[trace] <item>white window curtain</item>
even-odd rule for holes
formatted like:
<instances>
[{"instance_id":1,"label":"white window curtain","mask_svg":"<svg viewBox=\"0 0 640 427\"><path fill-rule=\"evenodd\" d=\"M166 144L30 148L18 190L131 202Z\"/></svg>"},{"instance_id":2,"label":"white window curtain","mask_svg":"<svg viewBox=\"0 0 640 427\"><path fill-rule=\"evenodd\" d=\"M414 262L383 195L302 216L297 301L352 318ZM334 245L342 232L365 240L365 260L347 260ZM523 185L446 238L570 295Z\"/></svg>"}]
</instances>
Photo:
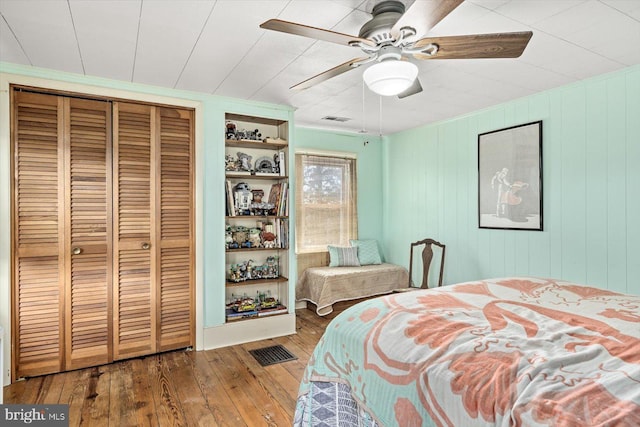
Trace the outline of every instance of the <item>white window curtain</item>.
<instances>
[{"instance_id":1,"label":"white window curtain","mask_svg":"<svg viewBox=\"0 0 640 427\"><path fill-rule=\"evenodd\" d=\"M306 253L327 251L327 245L349 246L349 239L357 239L357 196L356 173L356 159L297 153L296 159L296 253Z\"/></svg>"}]
</instances>

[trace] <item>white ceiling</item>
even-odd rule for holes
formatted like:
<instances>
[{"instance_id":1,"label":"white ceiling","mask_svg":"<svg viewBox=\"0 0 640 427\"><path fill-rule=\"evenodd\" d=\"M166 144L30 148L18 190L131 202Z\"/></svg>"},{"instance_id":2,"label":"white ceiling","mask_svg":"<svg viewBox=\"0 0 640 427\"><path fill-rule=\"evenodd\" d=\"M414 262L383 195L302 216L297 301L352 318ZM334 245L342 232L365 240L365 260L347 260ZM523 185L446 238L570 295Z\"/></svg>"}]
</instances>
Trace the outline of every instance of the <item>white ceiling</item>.
<instances>
[{"instance_id":1,"label":"white ceiling","mask_svg":"<svg viewBox=\"0 0 640 427\"><path fill-rule=\"evenodd\" d=\"M452 35L532 30L534 35L523 55L517 59L486 59L417 61L424 92L401 100L394 97L381 99L366 89L363 106L362 68L353 70L304 91L290 91L290 86L362 54L359 49L260 29L259 24L272 17L355 35L369 18L373 0L0 0L0 61L178 89L293 106L296 125L356 132L364 128L371 133L387 134L445 119L575 81L640 63L640 0L467 0L431 30L428 35ZM330 115L352 118L343 124L320 119Z\"/></svg>"}]
</instances>

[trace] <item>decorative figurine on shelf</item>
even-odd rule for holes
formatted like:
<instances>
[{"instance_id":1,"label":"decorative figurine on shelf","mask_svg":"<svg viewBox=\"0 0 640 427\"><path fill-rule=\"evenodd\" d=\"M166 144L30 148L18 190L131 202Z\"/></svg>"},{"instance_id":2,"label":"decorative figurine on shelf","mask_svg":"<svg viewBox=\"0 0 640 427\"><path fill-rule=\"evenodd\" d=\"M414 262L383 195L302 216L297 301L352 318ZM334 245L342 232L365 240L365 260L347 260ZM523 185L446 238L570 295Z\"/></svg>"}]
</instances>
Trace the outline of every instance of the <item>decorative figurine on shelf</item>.
<instances>
[{"instance_id":1,"label":"decorative figurine on shelf","mask_svg":"<svg viewBox=\"0 0 640 427\"><path fill-rule=\"evenodd\" d=\"M232 309L240 303L242 301L233 293L232 292L231 296L226 305L226 308L230 308Z\"/></svg>"},{"instance_id":2,"label":"decorative figurine on shelf","mask_svg":"<svg viewBox=\"0 0 640 427\"><path fill-rule=\"evenodd\" d=\"M255 172L271 174L275 174L275 163L270 157L264 156L259 158L255 161L254 168Z\"/></svg>"},{"instance_id":3,"label":"decorative figurine on shelf","mask_svg":"<svg viewBox=\"0 0 640 427\"><path fill-rule=\"evenodd\" d=\"M239 304L233 307L234 311L239 312L241 312L252 311L256 309L256 300L255 302L253 298L247 297L245 294L241 300Z\"/></svg>"},{"instance_id":4,"label":"decorative figurine on shelf","mask_svg":"<svg viewBox=\"0 0 640 427\"><path fill-rule=\"evenodd\" d=\"M279 266L277 257L271 256L267 258L265 263L261 265L255 265L253 260L249 260L235 264L230 265L228 273L228 281L236 283L252 280L265 279L275 279L279 277Z\"/></svg>"},{"instance_id":5,"label":"decorative figurine on shelf","mask_svg":"<svg viewBox=\"0 0 640 427\"><path fill-rule=\"evenodd\" d=\"M274 208L274 204L270 203L266 203L262 202L263 203L252 203L250 206L251 214L255 216L268 216L270 211Z\"/></svg>"},{"instance_id":6,"label":"decorative figurine on shelf","mask_svg":"<svg viewBox=\"0 0 640 427\"><path fill-rule=\"evenodd\" d=\"M240 269L239 264L232 264L230 267L229 273L228 280L232 282L240 282L245 280L242 276L240 272Z\"/></svg>"},{"instance_id":7,"label":"decorative figurine on shelf","mask_svg":"<svg viewBox=\"0 0 640 427\"><path fill-rule=\"evenodd\" d=\"M278 257L274 256L270 256L266 258L266 277L269 278L275 278L279 277L279 268Z\"/></svg>"},{"instance_id":8,"label":"decorative figurine on shelf","mask_svg":"<svg viewBox=\"0 0 640 427\"><path fill-rule=\"evenodd\" d=\"M237 249L241 246L239 244L235 239L235 237L237 229L236 227L227 225L225 232L225 245L226 249Z\"/></svg>"},{"instance_id":9,"label":"decorative figurine on shelf","mask_svg":"<svg viewBox=\"0 0 640 427\"><path fill-rule=\"evenodd\" d=\"M266 296L263 301L262 299L260 302L260 307L264 309L267 308L271 308L275 307L279 304L278 303L277 299L271 296ZM270 290L269 293L270 295Z\"/></svg>"},{"instance_id":10,"label":"decorative figurine on shelf","mask_svg":"<svg viewBox=\"0 0 640 427\"><path fill-rule=\"evenodd\" d=\"M256 280L261 279L263 278L262 274L262 270L263 266L261 265L252 265L252 270L251 274L252 280Z\"/></svg>"},{"instance_id":11,"label":"decorative figurine on shelf","mask_svg":"<svg viewBox=\"0 0 640 427\"><path fill-rule=\"evenodd\" d=\"M276 235L270 232L263 231L261 234L262 241L264 248L276 248Z\"/></svg>"},{"instance_id":12,"label":"decorative figurine on shelf","mask_svg":"<svg viewBox=\"0 0 640 427\"><path fill-rule=\"evenodd\" d=\"M256 228L250 228L249 231L248 237L250 244L251 242L251 247L257 248L262 247L262 243L260 235L261 231L260 229Z\"/></svg>"},{"instance_id":13,"label":"decorative figurine on shelf","mask_svg":"<svg viewBox=\"0 0 640 427\"><path fill-rule=\"evenodd\" d=\"M225 154L225 170L228 171L237 171L238 169L238 163L236 159L231 155L227 154L226 156Z\"/></svg>"},{"instance_id":14,"label":"decorative figurine on shelf","mask_svg":"<svg viewBox=\"0 0 640 427\"><path fill-rule=\"evenodd\" d=\"M264 196L264 191L261 189L253 189L255 190L251 190L251 192L253 196L253 202L257 204L261 203Z\"/></svg>"},{"instance_id":15,"label":"decorative figurine on shelf","mask_svg":"<svg viewBox=\"0 0 640 427\"><path fill-rule=\"evenodd\" d=\"M233 249L237 248L232 246L234 242L233 238L232 227L228 225L227 226L225 232L225 248L228 249Z\"/></svg>"},{"instance_id":16,"label":"decorative figurine on shelf","mask_svg":"<svg viewBox=\"0 0 640 427\"><path fill-rule=\"evenodd\" d=\"M239 163L239 170L242 171L251 171L252 157L252 156L242 152L237 152L238 159Z\"/></svg>"},{"instance_id":17,"label":"decorative figurine on shelf","mask_svg":"<svg viewBox=\"0 0 640 427\"><path fill-rule=\"evenodd\" d=\"M226 121L225 131L225 135L226 139L236 139L236 124L230 121Z\"/></svg>"},{"instance_id":18,"label":"decorative figurine on shelf","mask_svg":"<svg viewBox=\"0 0 640 427\"><path fill-rule=\"evenodd\" d=\"M253 263L255 261L251 260L249 260L244 263L246 268L245 271L245 276L246 280L253 280L254 278L252 274L254 268Z\"/></svg>"},{"instance_id":19,"label":"decorative figurine on shelf","mask_svg":"<svg viewBox=\"0 0 640 427\"><path fill-rule=\"evenodd\" d=\"M247 279L247 262L244 262L237 264L238 268L238 273L237 273L240 279L240 281L246 281Z\"/></svg>"},{"instance_id":20,"label":"decorative figurine on shelf","mask_svg":"<svg viewBox=\"0 0 640 427\"><path fill-rule=\"evenodd\" d=\"M277 153L273 155L274 169L274 173L279 174L281 174L282 167L281 162L282 160L279 153Z\"/></svg>"},{"instance_id":21,"label":"decorative figurine on shelf","mask_svg":"<svg viewBox=\"0 0 640 427\"><path fill-rule=\"evenodd\" d=\"M247 228L243 226L235 226L237 227L232 227L232 233L233 241L237 246L238 247L242 247L242 246L247 240Z\"/></svg>"},{"instance_id":22,"label":"decorative figurine on shelf","mask_svg":"<svg viewBox=\"0 0 640 427\"><path fill-rule=\"evenodd\" d=\"M260 129L256 129L252 131L246 130L236 130L235 133L235 139L240 140L258 141L262 139L262 135L259 130Z\"/></svg>"},{"instance_id":23,"label":"decorative figurine on shelf","mask_svg":"<svg viewBox=\"0 0 640 427\"><path fill-rule=\"evenodd\" d=\"M249 189L249 185L244 182L239 182L234 188L234 195L237 209L239 215L250 215L251 203L253 195Z\"/></svg>"}]
</instances>

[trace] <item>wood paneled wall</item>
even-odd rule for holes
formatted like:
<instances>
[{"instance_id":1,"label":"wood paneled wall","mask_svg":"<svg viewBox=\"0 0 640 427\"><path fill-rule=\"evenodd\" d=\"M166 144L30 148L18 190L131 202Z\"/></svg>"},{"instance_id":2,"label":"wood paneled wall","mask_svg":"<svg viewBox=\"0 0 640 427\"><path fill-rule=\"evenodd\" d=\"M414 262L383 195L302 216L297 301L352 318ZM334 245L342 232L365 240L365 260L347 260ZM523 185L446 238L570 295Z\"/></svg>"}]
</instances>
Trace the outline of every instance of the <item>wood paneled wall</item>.
<instances>
[{"instance_id":1,"label":"wood paneled wall","mask_svg":"<svg viewBox=\"0 0 640 427\"><path fill-rule=\"evenodd\" d=\"M388 159L384 211L384 234L387 259L391 262L408 265L408 244L420 238L432 237L447 245L445 284L481 278L517 275L528 275L559 278L624 292L640 294L640 261L640 142L640 68L634 67L625 70L534 95L449 121L392 135L385 144L385 153ZM543 120L543 179L544 231L486 230L477 228L477 134L535 120Z\"/></svg>"}]
</instances>

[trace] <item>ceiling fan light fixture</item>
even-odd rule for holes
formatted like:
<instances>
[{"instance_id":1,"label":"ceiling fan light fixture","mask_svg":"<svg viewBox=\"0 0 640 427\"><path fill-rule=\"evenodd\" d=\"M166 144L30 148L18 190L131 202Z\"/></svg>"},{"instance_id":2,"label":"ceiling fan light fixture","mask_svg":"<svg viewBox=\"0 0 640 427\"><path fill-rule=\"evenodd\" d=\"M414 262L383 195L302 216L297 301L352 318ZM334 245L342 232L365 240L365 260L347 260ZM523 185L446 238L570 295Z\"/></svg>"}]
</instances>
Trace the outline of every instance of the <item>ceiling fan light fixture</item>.
<instances>
[{"instance_id":1,"label":"ceiling fan light fixture","mask_svg":"<svg viewBox=\"0 0 640 427\"><path fill-rule=\"evenodd\" d=\"M392 60L386 60L377 63L366 69L363 74L363 78L369 89L378 94L384 96L394 96L403 92L411 86L415 80L418 74L418 67L414 64L408 61Z\"/></svg>"}]
</instances>

